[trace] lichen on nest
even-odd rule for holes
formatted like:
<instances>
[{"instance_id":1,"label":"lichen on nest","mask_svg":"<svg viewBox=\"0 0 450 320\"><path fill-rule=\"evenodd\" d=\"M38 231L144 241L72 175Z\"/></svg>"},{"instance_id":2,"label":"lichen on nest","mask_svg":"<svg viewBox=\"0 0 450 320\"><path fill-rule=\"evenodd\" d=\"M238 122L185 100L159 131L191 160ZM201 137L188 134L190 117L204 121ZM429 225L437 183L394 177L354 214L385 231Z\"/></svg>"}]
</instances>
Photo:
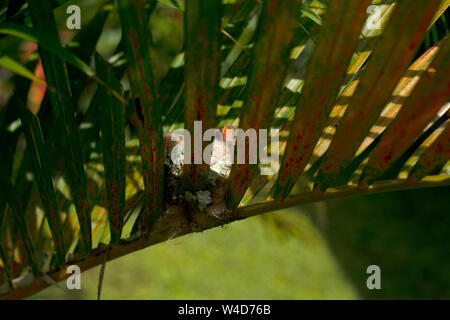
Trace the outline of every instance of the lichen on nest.
<instances>
[{"instance_id":1,"label":"lichen on nest","mask_svg":"<svg viewBox=\"0 0 450 320\"><path fill-rule=\"evenodd\" d=\"M203 189L195 189L190 182L185 176L183 171L184 163L184 158L183 137L178 135L174 139L176 143L171 143L166 143L165 170L165 197L166 203L170 206L182 207L186 213L188 217L198 212L203 212L220 219L224 218L232 212L226 207L225 196L228 185L228 176L230 169L230 165L228 165L222 151L223 146L219 145L215 142L211 157L210 169L207 182ZM172 135L168 135L172 142L173 142Z\"/></svg>"}]
</instances>

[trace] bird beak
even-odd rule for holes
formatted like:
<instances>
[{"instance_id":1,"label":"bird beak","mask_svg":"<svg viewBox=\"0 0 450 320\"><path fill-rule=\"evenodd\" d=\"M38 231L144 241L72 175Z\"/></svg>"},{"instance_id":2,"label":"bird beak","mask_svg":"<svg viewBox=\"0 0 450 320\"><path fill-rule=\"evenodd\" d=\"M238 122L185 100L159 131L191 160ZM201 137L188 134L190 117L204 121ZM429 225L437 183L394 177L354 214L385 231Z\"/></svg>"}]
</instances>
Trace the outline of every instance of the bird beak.
<instances>
[{"instance_id":1,"label":"bird beak","mask_svg":"<svg viewBox=\"0 0 450 320\"><path fill-rule=\"evenodd\" d=\"M222 131L223 140L226 140L226 133L228 128L226 124L225 125Z\"/></svg>"}]
</instances>

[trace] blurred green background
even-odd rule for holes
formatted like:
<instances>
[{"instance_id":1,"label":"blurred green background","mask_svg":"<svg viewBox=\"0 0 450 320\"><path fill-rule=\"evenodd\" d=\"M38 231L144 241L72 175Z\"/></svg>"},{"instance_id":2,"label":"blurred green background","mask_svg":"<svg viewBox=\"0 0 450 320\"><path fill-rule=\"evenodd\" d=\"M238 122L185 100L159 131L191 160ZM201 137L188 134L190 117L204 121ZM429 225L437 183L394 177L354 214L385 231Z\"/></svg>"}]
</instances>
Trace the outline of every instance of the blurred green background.
<instances>
[{"instance_id":1,"label":"blurred green background","mask_svg":"<svg viewBox=\"0 0 450 320\"><path fill-rule=\"evenodd\" d=\"M407 191L335 200L276 212L233 223L228 226L178 238L143 250L111 262L107 263L102 294L102 299L383 299L450 298L450 244L448 237L450 218L448 206L450 187ZM32 297L36 299L96 299L99 267L82 273L82 290L69 291L51 287ZM366 285L366 267L374 263L381 267L381 290L367 290Z\"/></svg>"}]
</instances>

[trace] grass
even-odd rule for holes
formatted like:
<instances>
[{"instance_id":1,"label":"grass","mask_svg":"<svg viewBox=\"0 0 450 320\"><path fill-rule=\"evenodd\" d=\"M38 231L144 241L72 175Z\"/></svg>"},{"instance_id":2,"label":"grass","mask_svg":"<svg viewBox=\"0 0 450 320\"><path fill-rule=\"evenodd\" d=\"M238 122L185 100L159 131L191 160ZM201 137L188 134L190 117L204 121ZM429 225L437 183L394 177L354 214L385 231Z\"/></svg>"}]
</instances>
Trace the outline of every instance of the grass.
<instances>
[{"instance_id":1,"label":"grass","mask_svg":"<svg viewBox=\"0 0 450 320\"><path fill-rule=\"evenodd\" d=\"M341 271L326 243L307 215L297 208L282 211L268 215L263 218L257 217L201 233L190 235L151 247L108 263L106 267L102 298L107 299L317 299L357 299L357 293ZM55 287L51 287L32 297L32 299L96 299L99 267L82 274L82 291L64 291ZM287 236L274 227L271 218L281 215L287 216L300 233L299 237ZM64 281L61 286L65 287Z\"/></svg>"},{"instance_id":2,"label":"grass","mask_svg":"<svg viewBox=\"0 0 450 320\"><path fill-rule=\"evenodd\" d=\"M448 299L450 295L450 264L448 234L450 223L448 208L449 186L433 189L413 190L333 200L263 215L197 234L193 234L151 247L107 264L102 295L105 299L311 299L317 298L326 299ZM99 267L82 274L82 290L69 292L52 287L32 297L32 299L95 299ZM381 271L381 290L367 290L366 285L366 267L372 264L380 265Z\"/></svg>"}]
</instances>

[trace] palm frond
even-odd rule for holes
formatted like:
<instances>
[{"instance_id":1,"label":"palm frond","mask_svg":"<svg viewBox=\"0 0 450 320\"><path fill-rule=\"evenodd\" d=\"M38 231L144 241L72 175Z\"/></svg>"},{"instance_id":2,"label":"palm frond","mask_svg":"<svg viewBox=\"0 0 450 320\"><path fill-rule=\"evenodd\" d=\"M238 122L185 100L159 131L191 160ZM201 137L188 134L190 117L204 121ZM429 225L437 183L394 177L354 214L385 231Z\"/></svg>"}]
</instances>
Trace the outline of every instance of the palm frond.
<instances>
[{"instance_id":1,"label":"palm frond","mask_svg":"<svg viewBox=\"0 0 450 320\"><path fill-rule=\"evenodd\" d=\"M28 5L10 6L0 14L0 39L14 49L1 54L0 64L16 74L9 79L15 89L0 109L0 277L0 298L26 297L48 286L48 277L56 281L66 278L65 266L75 263L85 270L103 263L105 253L113 259L166 240L287 207L335 198L407 189L450 185L449 98L450 94L448 25L445 15L450 1L392 1L387 4L366 0L350 1L344 6L339 1L313 1L237 0L232 3L200 0L147 2L143 0L106 1L72 40L77 46L63 46L60 41L53 8L46 0L27 0ZM268 165L276 169L272 175L257 175L260 164L232 164L230 175L219 176L213 183L206 178L211 169L206 165L187 165L180 180L167 172L163 134L183 127L191 131L195 120L202 121L203 128L228 125L244 129L266 129L279 140L279 160ZM159 10L171 10L174 25L184 26L183 42L167 62L161 56L155 38L159 28L148 19ZM101 51L105 40L102 30L116 15L123 37L114 47ZM377 5L377 29L368 24L367 7ZM30 48L24 57L14 53L21 42ZM243 146L247 159L251 150L247 139ZM212 196L207 201L196 194L206 191ZM275 142L265 150L269 153L277 151Z\"/></svg>"}]
</instances>

